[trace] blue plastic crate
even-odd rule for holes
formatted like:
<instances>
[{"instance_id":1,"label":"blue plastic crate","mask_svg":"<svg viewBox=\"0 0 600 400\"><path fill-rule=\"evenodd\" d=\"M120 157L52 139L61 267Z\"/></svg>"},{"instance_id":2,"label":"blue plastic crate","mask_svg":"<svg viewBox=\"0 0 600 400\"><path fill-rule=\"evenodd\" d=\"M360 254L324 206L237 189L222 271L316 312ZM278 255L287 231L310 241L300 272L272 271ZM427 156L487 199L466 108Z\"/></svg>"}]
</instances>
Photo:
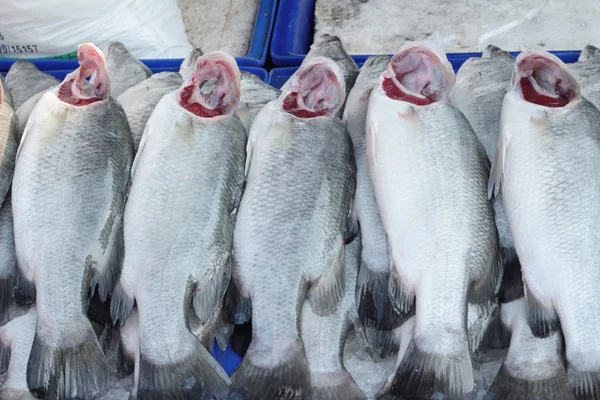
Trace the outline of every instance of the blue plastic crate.
<instances>
[{"instance_id":1,"label":"blue plastic crate","mask_svg":"<svg viewBox=\"0 0 600 400\"><path fill-rule=\"evenodd\" d=\"M239 66L240 70L243 71L250 72L260 77L263 81L267 82L268 77L268 73L265 69L257 67L243 66ZM74 69L47 70L42 70L45 72L53 76L62 81L66 75L74 70L77 66L76 64ZM168 71L174 72L179 71L179 66L174 66L168 67L163 66L159 67L149 67L153 73ZM0 73L5 75L8 69L0 69Z\"/></svg>"},{"instance_id":2,"label":"blue plastic crate","mask_svg":"<svg viewBox=\"0 0 600 400\"><path fill-rule=\"evenodd\" d=\"M256 19L249 50L247 55L243 57L235 57L239 66L251 66L262 67L265 63L268 52L272 30L274 23L278 0L261 0L257 12ZM46 70L74 70L78 64L76 59L57 59L41 58L39 59L27 59L36 65L39 69ZM145 59L141 60L151 69L158 67L178 67L184 59ZM0 58L0 71L7 71L15 59L4 58Z\"/></svg>"},{"instance_id":3,"label":"blue plastic crate","mask_svg":"<svg viewBox=\"0 0 600 400\"><path fill-rule=\"evenodd\" d=\"M299 66L313 42L314 30L314 20L315 0L280 0L280 5L277 13L270 52L274 66ZM481 53L448 53L447 56L456 71L466 59L475 56L480 56ZM575 62L581 51L565 50L563 51L551 51L566 62ZM352 55L356 62L364 62L369 55Z\"/></svg>"}]
</instances>

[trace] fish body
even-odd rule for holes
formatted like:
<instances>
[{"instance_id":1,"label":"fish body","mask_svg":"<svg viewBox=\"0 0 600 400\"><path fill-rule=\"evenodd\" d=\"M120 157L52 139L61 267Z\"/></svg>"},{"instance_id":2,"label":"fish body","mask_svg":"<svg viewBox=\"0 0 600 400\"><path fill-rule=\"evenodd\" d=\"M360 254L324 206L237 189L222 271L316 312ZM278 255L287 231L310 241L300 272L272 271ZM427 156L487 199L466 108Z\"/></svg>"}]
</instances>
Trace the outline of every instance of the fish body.
<instances>
[{"instance_id":1,"label":"fish body","mask_svg":"<svg viewBox=\"0 0 600 400\"><path fill-rule=\"evenodd\" d=\"M122 218L133 151L129 129L124 111L116 101L109 97L110 83L101 51L87 42L78 47L79 69L67 75L60 88L44 93L30 118L18 151L12 188L12 205L16 254L19 271L27 282L35 283L37 316L35 336L27 367L27 382L31 393L51 399L90 399L101 395L108 390L110 373L107 360L86 315L89 292L97 290L102 301L106 300L120 271L123 251L122 234ZM96 77L89 82L85 80L91 75Z\"/></svg>"},{"instance_id":2,"label":"fish body","mask_svg":"<svg viewBox=\"0 0 600 400\"><path fill-rule=\"evenodd\" d=\"M135 372L138 379L134 392L139 399L186 398L210 398L223 399L227 397L229 380L226 374L190 330L191 326L209 327L219 318L222 300L231 274L231 251L236 208L241 196L244 174L246 135L242 123L234 113L239 97L239 71L233 57L221 52L212 52L198 58L195 70L179 90L165 95L158 103L148 121L132 171L133 180L125 213L125 256L123 272L113 300L112 317L122 322L127 321L135 298L139 320L139 369ZM203 83L215 79L211 95L203 93Z\"/></svg>"},{"instance_id":3,"label":"fish body","mask_svg":"<svg viewBox=\"0 0 600 400\"><path fill-rule=\"evenodd\" d=\"M32 96L54 86L58 85L60 82L51 75L41 71L32 63L26 60L18 60L13 63L6 75L6 85L12 96L13 109L16 110L26 101Z\"/></svg>"},{"instance_id":4,"label":"fish body","mask_svg":"<svg viewBox=\"0 0 600 400\"><path fill-rule=\"evenodd\" d=\"M391 296L398 310L408 316L416 310L414 334L394 378L380 393L380 397L391 396L426 398L442 394L451 399L461 399L473 392L474 385L468 334L465 323L469 304L492 307L501 279L500 253L492 206L486 195L486 182L489 175L489 162L482 146L464 115L448 102L448 96L454 82L454 73L443 52L433 45L416 42L407 44L394 56L370 97L367 118L367 152L369 169L384 228L389 242L391 265Z\"/></svg>"},{"instance_id":5,"label":"fish body","mask_svg":"<svg viewBox=\"0 0 600 400\"><path fill-rule=\"evenodd\" d=\"M252 341L240 365L232 377L230 398L259 399L303 399L310 397L310 379L309 368L299 330L299 323L302 304L307 301L316 315L330 315L344 295L344 242L351 197L354 191L355 169L351 142L344 125L335 115L343 103L345 93L343 76L337 64L327 58L314 58L311 62L301 67L287 90L277 99L267 104L254 119L249 135L246 188L239 207L234 237L234 269L231 285L239 294L235 315L236 323L240 324L252 317Z\"/></svg>"},{"instance_id":6,"label":"fish body","mask_svg":"<svg viewBox=\"0 0 600 400\"><path fill-rule=\"evenodd\" d=\"M106 65L111 81L111 96L116 98L127 90L148 78L152 75L152 71L148 67L133 56L122 43L115 41L110 43L102 50L106 57Z\"/></svg>"},{"instance_id":7,"label":"fish body","mask_svg":"<svg viewBox=\"0 0 600 400\"><path fill-rule=\"evenodd\" d=\"M18 145L18 121L15 113L13 109L5 99L2 91L3 87L0 82L0 203L1 205L10 188L13 177L15 165L15 161Z\"/></svg>"},{"instance_id":8,"label":"fish body","mask_svg":"<svg viewBox=\"0 0 600 400\"><path fill-rule=\"evenodd\" d=\"M566 65L551 53L525 49L516 59L510 90L505 96L502 109L502 126L496 155L490 178L490 190L501 190L508 221L522 269L528 308L528 324L534 336L544 338L562 329L565 341L568 378L577 399L600 398L600 345L596 339L596 333L600 328L600 296L596 284L600 278L600 233L596 228L600 222L596 199L600 196L600 111L586 99L582 97L577 79Z\"/></svg>"}]
</instances>

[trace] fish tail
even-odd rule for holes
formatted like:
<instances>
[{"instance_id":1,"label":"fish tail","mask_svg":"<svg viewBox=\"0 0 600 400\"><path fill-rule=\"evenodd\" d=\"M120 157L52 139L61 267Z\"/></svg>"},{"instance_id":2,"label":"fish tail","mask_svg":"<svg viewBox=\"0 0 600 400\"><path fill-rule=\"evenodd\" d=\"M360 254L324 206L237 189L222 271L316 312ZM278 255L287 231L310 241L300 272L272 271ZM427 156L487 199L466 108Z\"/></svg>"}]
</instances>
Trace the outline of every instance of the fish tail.
<instances>
[{"instance_id":1,"label":"fish tail","mask_svg":"<svg viewBox=\"0 0 600 400\"><path fill-rule=\"evenodd\" d=\"M227 398L229 381L227 374L196 337L186 329L187 351L172 354L172 358L176 358L167 363L156 363L143 352L143 337L140 338L141 351L139 357L139 367L137 387L132 392L132 397L144 400L177 399L212 399L221 400Z\"/></svg>"},{"instance_id":2,"label":"fish tail","mask_svg":"<svg viewBox=\"0 0 600 400\"><path fill-rule=\"evenodd\" d=\"M483 399L486 400L519 399L522 400L574 400L573 394L569 386L563 370L561 375L557 369L557 375L545 379L535 380L530 380L515 376L509 370L504 363ZM590 399L598 397L583 397L580 399Z\"/></svg>"},{"instance_id":3,"label":"fish tail","mask_svg":"<svg viewBox=\"0 0 600 400\"><path fill-rule=\"evenodd\" d=\"M69 322L68 326L73 328L71 332L64 332L66 325L56 326L41 326L39 319L37 326L33 344L27 366L27 384L31 392L38 398L55 399L79 399L85 397L96 398L107 392L109 387L110 373L108 362L97 339L91 324L83 313L75 321Z\"/></svg>"},{"instance_id":4,"label":"fish tail","mask_svg":"<svg viewBox=\"0 0 600 400\"><path fill-rule=\"evenodd\" d=\"M394 309L389 294L389 286L390 274L389 267L383 271L377 271L373 270L363 261L360 267L356 285L356 300L359 323L364 327L365 337L372 351L377 355L382 358L395 354L398 350L398 343L395 341L394 330L402 325L405 319Z\"/></svg>"},{"instance_id":5,"label":"fish tail","mask_svg":"<svg viewBox=\"0 0 600 400\"><path fill-rule=\"evenodd\" d=\"M362 392L352 377L347 370L343 369L342 370L316 374L311 374L311 380L312 384L311 393L311 399L318 400L362 400L366 399L366 395Z\"/></svg>"},{"instance_id":6,"label":"fish tail","mask_svg":"<svg viewBox=\"0 0 600 400\"><path fill-rule=\"evenodd\" d=\"M600 400L600 371L578 371L573 365L569 364L567 370L568 376L568 380L573 390L576 400Z\"/></svg>"},{"instance_id":7,"label":"fish tail","mask_svg":"<svg viewBox=\"0 0 600 400\"><path fill-rule=\"evenodd\" d=\"M303 344L300 339L295 339L287 348L280 351L283 359L279 365L266 365L257 349L254 342L252 342L240 365L232 377L232 382L229 396L229 400L251 400L276 399L297 400L310 398L310 389L311 385L308 364Z\"/></svg>"},{"instance_id":8,"label":"fish tail","mask_svg":"<svg viewBox=\"0 0 600 400\"><path fill-rule=\"evenodd\" d=\"M376 398L380 399L393 398L416 398L421 399L440 398L456 400L468 398L468 394L473 391L474 383L473 372L468 344L465 337L464 341L464 350L458 355L437 354L420 349L413 339L408 346L393 378L388 381L380 391Z\"/></svg>"}]
</instances>

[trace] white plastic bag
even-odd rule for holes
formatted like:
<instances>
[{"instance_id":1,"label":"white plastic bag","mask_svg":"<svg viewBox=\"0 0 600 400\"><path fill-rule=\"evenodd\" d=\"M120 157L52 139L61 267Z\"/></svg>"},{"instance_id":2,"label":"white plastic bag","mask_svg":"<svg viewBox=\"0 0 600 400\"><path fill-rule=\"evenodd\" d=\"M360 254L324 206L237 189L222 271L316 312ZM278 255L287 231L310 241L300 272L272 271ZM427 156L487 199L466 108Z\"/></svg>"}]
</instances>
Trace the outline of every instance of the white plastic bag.
<instances>
[{"instance_id":1,"label":"white plastic bag","mask_svg":"<svg viewBox=\"0 0 600 400\"><path fill-rule=\"evenodd\" d=\"M0 0L0 57L32 58L45 57L66 57L76 53L78 43L91 42L102 48L109 42L115 40L121 41L135 57L144 59L159 58L185 58L192 48L186 36L184 24L176 0Z\"/></svg>"}]
</instances>

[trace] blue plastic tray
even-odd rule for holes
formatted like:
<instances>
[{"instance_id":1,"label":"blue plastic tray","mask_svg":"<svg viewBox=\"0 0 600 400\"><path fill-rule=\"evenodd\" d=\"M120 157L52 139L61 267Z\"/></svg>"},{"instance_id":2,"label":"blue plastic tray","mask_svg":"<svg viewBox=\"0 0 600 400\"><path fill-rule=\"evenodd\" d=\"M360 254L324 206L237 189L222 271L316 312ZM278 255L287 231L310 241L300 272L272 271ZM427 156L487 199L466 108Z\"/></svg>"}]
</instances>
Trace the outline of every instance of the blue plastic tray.
<instances>
[{"instance_id":1,"label":"blue plastic tray","mask_svg":"<svg viewBox=\"0 0 600 400\"><path fill-rule=\"evenodd\" d=\"M261 0L257 12L255 24L248 54L243 57L236 57L239 66L255 66L260 67L264 65L267 57L272 30L274 23L278 0ZM77 66L77 60L73 59L68 60L62 59L55 59L42 58L38 59L28 59L32 62L40 69L45 70L74 70ZM178 67L184 59L141 59L149 68L160 67ZM7 71L14 61L14 59L4 58L0 58L0 71Z\"/></svg>"},{"instance_id":2,"label":"blue plastic tray","mask_svg":"<svg viewBox=\"0 0 600 400\"><path fill-rule=\"evenodd\" d=\"M274 66L296 66L300 64L313 42L314 30L314 18L315 0L280 0L280 5L277 13L270 53ZM480 53L447 53L448 58L456 70L468 58L480 55ZM551 51L566 62L575 62L579 55L580 51L566 50L562 51ZM364 62L369 55L352 55L356 62Z\"/></svg>"},{"instance_id":3,"label":"blue plastic tray","mask_svg":"<svg viewBox=\"0 0 600 400\"><path fill-rule=\"evenodd\" d=\"M267 82L268 74L266 70L262 68L257 67L243 66L239 66L240 70L253 73L260 77L263 81ZM59 70L42 70L45 72L55 77L60 80L63 80L66 75L75 69L61 69ZM169 67L161 66L163 67L149 67L153 73L168 71L174 72L179 71L179 66L175 66ZM4 75L6 74L7 70L0 69L0 73ZM75 68L78 66L76 64Z\"/></svg>"}]
</instances>

